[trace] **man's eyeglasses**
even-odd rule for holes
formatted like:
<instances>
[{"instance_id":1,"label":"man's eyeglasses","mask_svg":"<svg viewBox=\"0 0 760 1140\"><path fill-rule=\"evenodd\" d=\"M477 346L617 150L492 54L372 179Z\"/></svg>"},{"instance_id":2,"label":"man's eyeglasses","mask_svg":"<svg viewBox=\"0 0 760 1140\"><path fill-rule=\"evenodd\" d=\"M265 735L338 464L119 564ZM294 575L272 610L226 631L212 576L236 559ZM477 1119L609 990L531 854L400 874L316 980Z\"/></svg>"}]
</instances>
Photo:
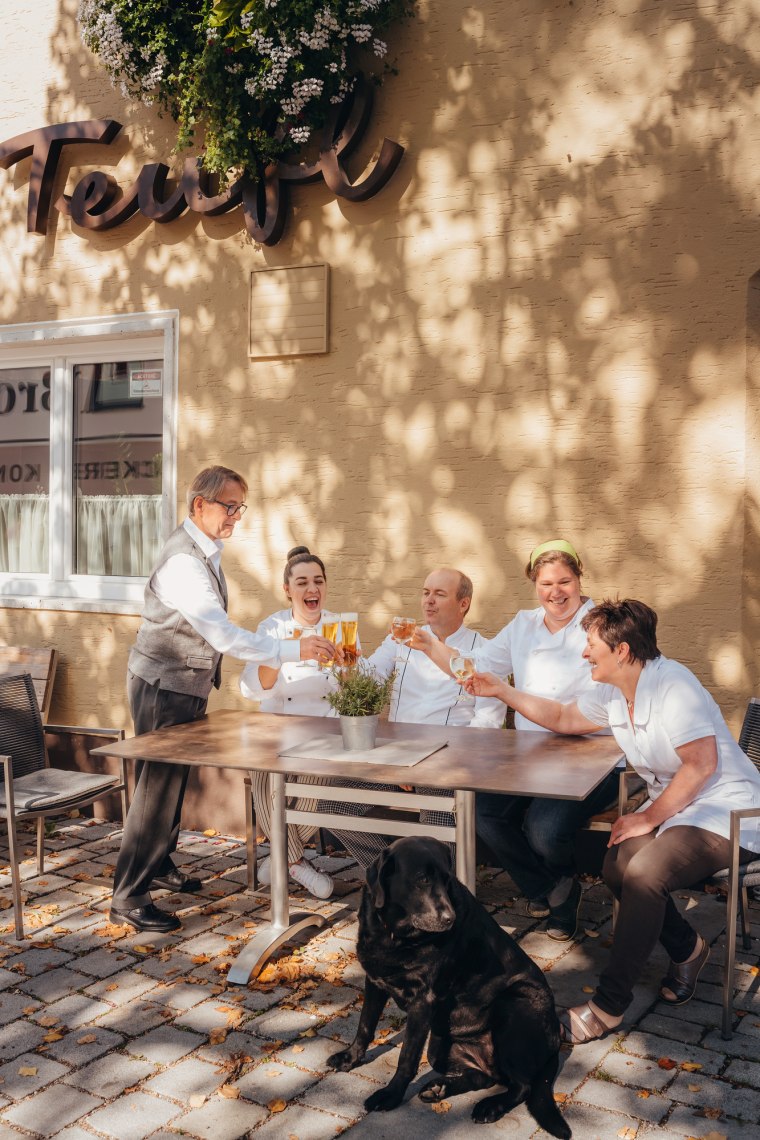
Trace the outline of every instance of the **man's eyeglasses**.
<instances>
[{"instance_id":1,"label":"man's eyeglasses","mask_svg":"<svg viewBox=\"0 0 760 1140\"><path fill-rule=\"evenodd\" d=\"M233 504L228 504L216 499L206 499L205 501L219 505L225 508L228 517L232 517L238 513L241 517L247 509L247 503Z\"/></svg>"}]
</instances>

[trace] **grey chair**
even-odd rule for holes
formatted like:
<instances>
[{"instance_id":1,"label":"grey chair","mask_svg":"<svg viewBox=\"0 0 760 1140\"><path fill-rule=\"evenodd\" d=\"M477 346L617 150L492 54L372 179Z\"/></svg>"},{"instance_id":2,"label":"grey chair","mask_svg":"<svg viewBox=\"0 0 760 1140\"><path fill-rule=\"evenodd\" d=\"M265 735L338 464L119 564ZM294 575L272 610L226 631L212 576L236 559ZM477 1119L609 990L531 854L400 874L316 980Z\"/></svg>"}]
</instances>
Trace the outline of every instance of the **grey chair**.
<instances>
[{"instance_id":1,"label":"grey chair","mask_svg":"<svg viewBox=\"0 0 760 1140\"><path fill-rule=\"evenodd\" d=\"M743 950L748 951L752 948L749 928L748 889L760 884L760 857L744 864L739 862L739 837L741 820L760 817L760 808L752 809L736 809L731 812L731 862L729 867L711 877L712 882L728 886L726 932L726 950L723 989L722 1037L729 1040L732 1035L733 1008L733 983L736 954L736 927L737 911L740 918ZM739 738L739 745L760 771L760 698L752 697L749 701Z\"/></svg>"},{"instance_id":2,"label":"grey chair","mask_svg":"<svg viewBox=\"0 0 760 1140\"><path fill-rule=\"evenodd\" d=\"M13 676L0 676L0 760L3 782L0 791L0 816L7 824L16 938L21 941L24 937L22 901L19 870L17 823L36 819L38 873L44 873L45 818L70 813L73 809L84 807L107 795L120 792L124 817L127 809L127 787L123 760L119 775L95 774L50 767L44 732L75 732L115 739L123 738L123 730L79 728L43 727L32 678L28 673Z\"/></svg>"}]
</instances>

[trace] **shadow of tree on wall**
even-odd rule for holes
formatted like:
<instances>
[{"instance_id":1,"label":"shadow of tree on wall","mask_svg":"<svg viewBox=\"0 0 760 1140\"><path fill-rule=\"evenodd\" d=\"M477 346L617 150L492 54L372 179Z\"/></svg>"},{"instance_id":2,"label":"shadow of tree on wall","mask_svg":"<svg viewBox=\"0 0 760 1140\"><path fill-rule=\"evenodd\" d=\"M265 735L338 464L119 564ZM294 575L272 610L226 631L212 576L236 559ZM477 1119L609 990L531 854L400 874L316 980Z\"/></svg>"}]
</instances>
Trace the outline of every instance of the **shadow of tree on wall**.
<instances>
[{"instance_id":1,"label":"shadow of tree on wall","mask_svg":"<svg viewBox=\"0 0 760 1140\"><path fill-rule=\"evenodd\" d=\"M331 605L360 610L365 647L378 643L391 613L414 606L425 571L433 564L458 564L475 578L475 622L491 634L533 596L521 573L530 547L557 532L572 538L585 556L590 593L640 596L659 610L663 649L695 669L730 715L759 681L742 646L742 564L745 535L746 284L758 265L754 141L759 129L760 22L750 3L721 7L533 2L512 3L421 5L420 17L391 38L400 70L379 92L366 140L351 166L357 177L385 133L407 146L402 167L381 197L359 206L335 200L321 185L296 189L285 237L271 250L250 245L239 213L202 221L191 215L163 227L137 219L117 231L90 236L58 218L46 239L26 238L0 306L3 321L175 308L180 312L179 488L206 462L225 461L250 477L250 509L226 555L234 618L249 625L280 605L279 582L285 553L296 540L314 547L328 563ZM331 351L324 356L250 362L246 355L250 269L325 260L331 265ZM115 116L129 138L117 174L127 186L144 161L169 160L173 124L140 106L126 105L78 39L74 0L65 0L54 31L47 121ZM83 714L107 706L126 719L122 689L101 690L108 663L125 661L135 622L114 617L95 661L83 654L62 693ZM0 203L0 225L21 233L25 175L19 171ZM55 635L76 640L88 618L69 614L52 619ZM235 704L237 667L230 665L220 703ZM103 149L83 157L80 169L107 168ZM0 610L0 633L9 638L17 613ZM38 617L40 637L50 639L51 616ZM100 694L89 709L80 693Z\"/></svg>"}]
</instances>

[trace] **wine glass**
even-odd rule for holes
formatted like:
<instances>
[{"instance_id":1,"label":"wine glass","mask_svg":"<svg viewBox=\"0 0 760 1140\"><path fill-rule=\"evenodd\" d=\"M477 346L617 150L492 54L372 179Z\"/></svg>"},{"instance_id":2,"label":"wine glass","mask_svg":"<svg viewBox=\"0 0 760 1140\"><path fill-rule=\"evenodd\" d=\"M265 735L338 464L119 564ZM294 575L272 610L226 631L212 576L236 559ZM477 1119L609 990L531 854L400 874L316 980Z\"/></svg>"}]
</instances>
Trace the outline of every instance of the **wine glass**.
<instances>
[{"instance_id":1,"label":"wine glass","mask_svg":"<svg viewBox=\"0 0 760 1140\"><path fill-rule=\"evenodd\" d=\"M392 619L391 628L391 635L392 639L402 644L409 646L418 623L414 618L397 616Z\"/></svg>"},{"instance_id":2,"label":"wine glass","mask_svg":"<svg viewBox=\"0 0 760 1140\"><path fill-rule=\"evenodd\" d=\"M452 674L461 686L475 673L475 664L473 658L464 656L458 655L451 658L450 663L450 669ZM463 692L456 699L455 703L462 703L470 699L470 694Z\"/></svg>"}]
</instances>

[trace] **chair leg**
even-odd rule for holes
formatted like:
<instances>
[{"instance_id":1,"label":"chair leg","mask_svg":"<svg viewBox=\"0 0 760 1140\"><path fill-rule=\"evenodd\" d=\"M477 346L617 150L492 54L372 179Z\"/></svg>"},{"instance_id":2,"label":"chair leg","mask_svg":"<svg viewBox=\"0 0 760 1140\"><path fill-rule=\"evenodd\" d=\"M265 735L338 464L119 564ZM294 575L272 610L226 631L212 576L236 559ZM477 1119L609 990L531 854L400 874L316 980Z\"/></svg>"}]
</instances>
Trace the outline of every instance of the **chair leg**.
<instances>
[{"instance_id":1,"label":"chair leg","mask_svg":"<svg viewBox=\"0 0 760 1140\"><path fill-rule=\"evenodd\" d=\"M122 789L120 794L122 818L122 828L125 825L129 808L129 792L127 778L127 772L126 761L122 758L120 761L120 781L122 785Z\"/></svg>"},{"instance_id":2,"label":"chair leg","mask_svg":"<svg viewBox=\"0 0 760 1140\"><path fill-rule=\"evenodd\" d=\"M15 936L18 941L24 940L23 916L23 905L19 874L18 843L15 818L15 804L13 788L12 769L10 757L2 757L6 798L6 819L8 836L15 929Z\"/></svg>"},{"instance_id":3,"label":"chair leg","mask_svg":"<svg viewBox=\"0 0 760 1140\"><path fill-rule=\"evenodd\" d=\"M36 822L37 841L36 845L37 849L37 866L39 875L44 874L44 865L45 851L44 847L45 839L45 817L39 816Z\"/></svg>"},{"instance_id":4,"label":"chair leg","mask_svg":"<svg viewBox=\"0 0 760 1140\"><path fill-rule=\"evenodd\" d=\"M722 1019L722 1037L726 1040L731 1039L732 1035L735 958L736 956L736 921L739 902L739 855L738 828L732 818L731 825L731 862L729 868L729 881L726 916L726 944L724 970Z\"/></svg>"},{"instance_id":5,"label":"chair leg","mask_svg":"<svg viewBox=\"0 0 760 1140\"><path fill-rule=\"evenodd\" d=\"M750 951L752 947L749 919L749 906L748 891L745 883L743 880L740 885L739 899L739 903L743 950Z\"/></svg>"},{"instance_id":6,"label":"chair leg","mask_svg":"<svg viewBox=\"0 0 760 1140\"><path fill-rule=\"evenodd\" d=\"M256 821L255 807L252 792L252 783L251 776L249 775L244 778L245 794L246 822L246 853L247 875L247 891L255 891L258 887L257 864Z\"/></svg>"}]
</instances>

